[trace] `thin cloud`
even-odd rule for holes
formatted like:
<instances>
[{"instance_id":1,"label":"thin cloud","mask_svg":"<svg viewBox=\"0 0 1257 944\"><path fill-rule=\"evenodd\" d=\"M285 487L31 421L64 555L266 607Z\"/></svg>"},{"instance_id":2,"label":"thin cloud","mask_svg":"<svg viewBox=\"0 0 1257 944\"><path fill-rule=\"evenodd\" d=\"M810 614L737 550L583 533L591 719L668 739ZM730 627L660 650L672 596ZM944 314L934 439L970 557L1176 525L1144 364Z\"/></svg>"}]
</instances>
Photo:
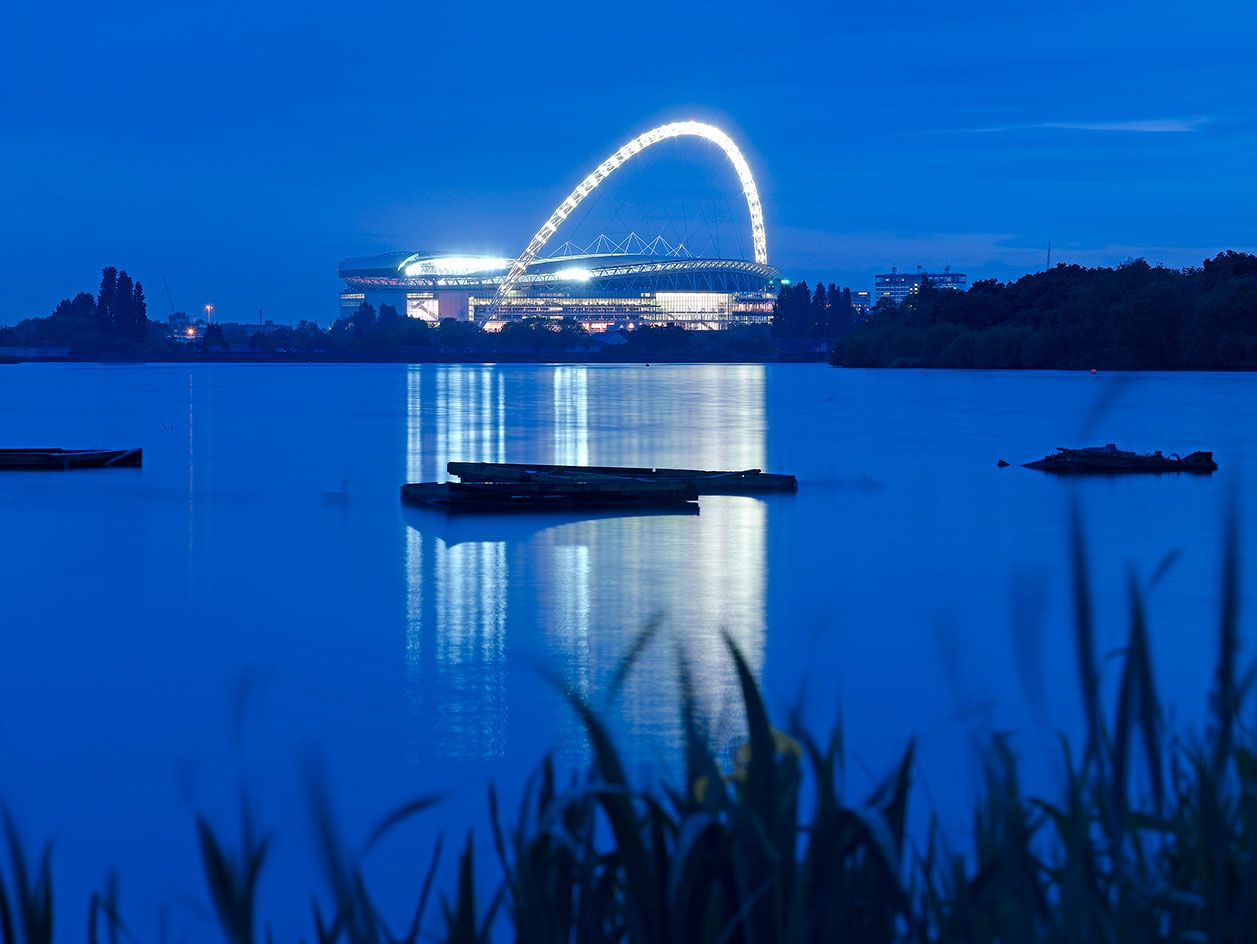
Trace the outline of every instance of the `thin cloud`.
<instances>
[{"instance_id":1,"label":"thin cloud","mask_svg":"<svg viewBox=\"0 0 1257 944\"><path fill-rule=\"evenodd\" d=\"M1199 117L1187 119L1161 119L1108 122L1066 122L1044 123L1040 127L1075 130L1106 132L1169 133L1192 132L1206 120Z\"/></svg>"},{"instance_id":2,"label":"thin cloud","mask_svg":"<svg viewBox=\"0 0 1257 944\"><path fill-rule=\"evenodd\" d=\"M1194 131L1208 120L1203 117L1187 118L1143 119L1116 121L1060 121L955 129L962 132L988 133L1038 129L1131 133L1184 133Z\"/></svg>"}]
</instances>

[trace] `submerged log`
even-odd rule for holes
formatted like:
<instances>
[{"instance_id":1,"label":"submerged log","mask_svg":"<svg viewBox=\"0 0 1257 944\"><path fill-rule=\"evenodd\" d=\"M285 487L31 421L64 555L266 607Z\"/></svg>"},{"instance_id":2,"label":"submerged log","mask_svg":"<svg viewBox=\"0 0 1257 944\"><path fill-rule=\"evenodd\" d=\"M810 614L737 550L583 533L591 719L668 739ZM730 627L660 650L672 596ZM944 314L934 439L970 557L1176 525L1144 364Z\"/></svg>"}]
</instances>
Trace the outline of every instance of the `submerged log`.
<instances>
[{"instance_id":1,"label":"submerged log","mask_svg":"<svg viewBox=\"0 0 1257 944\"><path fill-rule=\"evenodd\" d=\"M1110 443L1103 446L1074 449L1058 447L1056 453L1032 462L1025 463L1023 467L1061 474L1107 474L1185 472L1200 474L1210 474L1219 468L1211 452L1197 451L1181 457L1177 454L1163 455L1160 451L1144 454L1119 449L1115 444Z\"/></svg>"}]
</instances>

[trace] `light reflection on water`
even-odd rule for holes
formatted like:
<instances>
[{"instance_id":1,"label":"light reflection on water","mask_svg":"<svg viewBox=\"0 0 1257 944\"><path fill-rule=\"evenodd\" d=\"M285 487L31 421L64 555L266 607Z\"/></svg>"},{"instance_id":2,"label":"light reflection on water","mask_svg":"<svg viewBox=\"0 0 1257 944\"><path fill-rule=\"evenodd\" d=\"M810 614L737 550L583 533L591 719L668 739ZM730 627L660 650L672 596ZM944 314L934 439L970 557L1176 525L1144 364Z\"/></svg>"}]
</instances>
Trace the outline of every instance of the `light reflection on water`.
<instances>
[{"instance_id":1,"label":"light reflection on water","mask_svg":"<svg viewBox=\"0 0 1257 944\"><path fill-rule=\"evenodd\" d=\"M713 741L725 747L739 732L735 678L723 634L735 641L758 676L764 654L766 510L754 497L705 497L699 516L667 514L534 516L508 515L450 517L438 512L406 511L407 686L415 727L414 757L442 756L491 761L505 756L512 706L506 694L511 626L540 626L546 643L545 672L558 684L596 702L605 693L636 636L658 620L663 640L647 649L624 683L613 713L622 733L632 733L635 757L667 765L679 744L678 650L692 663L698 708L711 720ZM598 403L590 406L590 367L561 365L552 369L552 439L527 438L523 450L515 443L530 421L520 413L542 411L531 378L489 367L410 369L407 376L407 480L443 480L450 460L610 465L694 465L742 469L765 465L764 374L762 365L741 366L724 392L709 387L685 404L694 435L684 455L662 455L655 429L674 413L677 404L653 399L640 375L602 372ZM584 761L586 746L569 717L557 751L565 764Z\"/></svg>"}]
</instances>

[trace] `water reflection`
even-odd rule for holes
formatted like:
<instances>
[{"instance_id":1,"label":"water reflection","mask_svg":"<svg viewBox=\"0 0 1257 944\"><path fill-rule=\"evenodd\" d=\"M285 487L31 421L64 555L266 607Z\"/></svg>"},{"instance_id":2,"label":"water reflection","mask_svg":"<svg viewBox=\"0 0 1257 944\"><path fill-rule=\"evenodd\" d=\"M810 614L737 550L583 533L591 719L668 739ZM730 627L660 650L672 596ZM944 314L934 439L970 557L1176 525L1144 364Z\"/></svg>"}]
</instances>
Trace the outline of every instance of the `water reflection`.
<instances>
[{"instance_id":1,"label":"water reflection","mask_svg":"<svg viewBox=\"0 0 1257 944\"><path fill-rule=\"evenodd\" d=\"M436 733L443 753L459 756L499 757L503 751L504 728L508 707L505 696L505 638L508 579L505 542L461 543L452 546L436 541L432 576L435 614L433 647L437 672L436 686L439 697L431 702L437 718Z\"/></svg>"},{"instance_id":2,"label":"water reflection","mask_svg":"<svg viewBox=\"0 0 1257 944\"><path fill-rule=\"evenodd\" d=\"M588 368L581 366L559 366L553 370L554 402L554 464L573 465L590 465L588 442Z\"/></svg>"},{"instance_id":3,"label":"water reflection","mask_svg":"<svg viewBox=\"0 0 1257 944\"><path fill-rule=\"evenodd\" d=\"M652 620L661 620L661 632L626 682L612 719L624 733L632 731L636 762L666 763L680 736L676 656L683 649L692 662L701 707L713 721L715 741L726 742L737 734L736 683L722 639L726 632L740 645L758 676L764 655L767 505L753 498L704 497L700 515L497 516L453 517L421 511L406 511L406 672L413 720L412 757L502 758L516 741L535 743L539 729L550 735L562 760L580 761L585 749L574 720L555 692L538 702L537 670L598 703L637 634ZM748 364L730 381L730 368L712 370L708 384L694 383L706 368L689 366L683 375L657 369L560 366L549 368L413 367L407 376L407 480L443 479L448 460L537 461L565 464L630 464L745 468L765 465L764 368Z\"/></svg>"}]
</instances>

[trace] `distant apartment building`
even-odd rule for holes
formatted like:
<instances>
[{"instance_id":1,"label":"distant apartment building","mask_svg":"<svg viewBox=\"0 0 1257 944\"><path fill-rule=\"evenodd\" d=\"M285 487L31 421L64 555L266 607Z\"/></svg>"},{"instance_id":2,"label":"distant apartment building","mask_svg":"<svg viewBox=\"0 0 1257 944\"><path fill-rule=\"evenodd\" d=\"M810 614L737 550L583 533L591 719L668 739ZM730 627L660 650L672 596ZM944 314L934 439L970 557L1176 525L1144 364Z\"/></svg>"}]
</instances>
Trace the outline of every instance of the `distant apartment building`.
<instances>
[{"instance_id":1,"label":"distant apartment building","mask_svg":"<svg viewBox=\"0 0 1257 944\"><path fill-rule=\"evenodd\" d=\"M868 315L872 307L872 301L869 291L852 291L851 293L851 301L854 313L857 318L863 318Z\"/></svg>"},{"instance_id":2,"label":"distant apartment building","mask_svg":"<svg viewBox=\"0 0 1257 944\"><path fill-rule=\"evenodd\" d=\"M898 305L911 295L918 292L926 278L935 289L963 291L967 290L967 275L953 272L948 265L939 273L924 272L919 265L914 272L900 272L894 267L889 273L875 275L875 298L878 303L884 298L888 298Z\"/></svg>"}]
</instances>

